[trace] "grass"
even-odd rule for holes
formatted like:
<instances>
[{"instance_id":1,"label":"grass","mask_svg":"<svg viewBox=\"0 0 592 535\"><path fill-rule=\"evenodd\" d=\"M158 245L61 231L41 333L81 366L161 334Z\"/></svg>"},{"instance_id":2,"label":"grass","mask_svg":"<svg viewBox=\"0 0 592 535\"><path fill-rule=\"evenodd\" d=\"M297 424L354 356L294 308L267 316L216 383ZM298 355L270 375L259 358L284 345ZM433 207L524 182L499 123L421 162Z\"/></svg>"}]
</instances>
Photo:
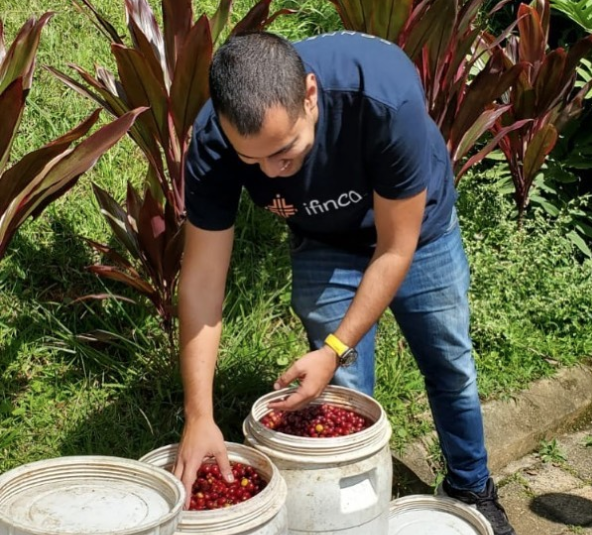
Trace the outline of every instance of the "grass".
<instances>
[{"instance_id":1,"label":"grass","mask_svg":"<svg viewBox=\"0 0 592 535\"><path fill-rule=\"evenodd\" d=\"M38 220L27 223L18 233L0 267L0 472L36 459L68 454L108 454L137 458L156 447L177 441L182 430L182 390L174 352L146 303L133 304L117 300L74 302L82 294L109 292L137 298L117 284L102 282L83 269L98 259L81 238L110 241L110 235L90 190L93 180L121 201L128 181L141 184L146 166L137 148L126 139L104 156L68 195L53 204ZM459 210L473 275L471 299L473 315L472 331L483 397L509 396L538 377L551 375L558 367L575 364L592 353L592 286L589 263L580 263L561 229L535 214L519 233L511 217L512 203L496 189L495 181L475 174L462 179ZM242 441L241 424L254 400L269 390L276 375L306 350L305 334L290 309L289 262L285 228L274 217L243 202L241 208L225 309L225 326L216 381L216 416L228 440ZM387 411L394 430L393 445L399 446L431 429L423 381L389 313L380 321L377 345L377 398ZM66 71L70 61L92 71L94 63L113 68L107 42L67 0L31 0L24 9L18 0L0 0L9 41L28 16L50 10L57 12L42 36L38 65L49 64ZM19 157L75 126L93 110L91 104L54 80L47 71L38 68L14 156ZM298 14L280 18L272 29L292 39L340 27L338 18L327 0L274 0L275 7L298 8ZM94 3L124 32L124 20L121 0L98 0ZM235 21L250 7L251 1L235 1ZM208 14L214 13L214 2L199 3Z\"/></svg>"}]
</instances>

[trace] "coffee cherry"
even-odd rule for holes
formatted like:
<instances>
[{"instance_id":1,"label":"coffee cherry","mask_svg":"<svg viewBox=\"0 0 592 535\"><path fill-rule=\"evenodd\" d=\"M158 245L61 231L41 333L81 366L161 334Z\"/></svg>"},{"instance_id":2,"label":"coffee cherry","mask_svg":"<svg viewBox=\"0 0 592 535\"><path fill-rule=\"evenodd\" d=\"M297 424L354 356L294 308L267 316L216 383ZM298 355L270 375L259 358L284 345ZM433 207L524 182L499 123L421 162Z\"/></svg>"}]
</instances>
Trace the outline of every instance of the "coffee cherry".
<instances>
[{"instance_id":1,"label":"coffee cherry","mask_svg":"<svg viewBox=\"0 0 592 535\"><path fill-rule=\"evenodd\" d=\"M271 411L261 418L260 422L265 426L275 431L303 437L338 437L356 433L370 426L372 422L353 411L328 404L314 404L297 411Z\"/></svg>"},{"instance_id":2,"label":"coffee cherry","mask_svg":"<svg viewBox=\"0 0 592 535\"><path fill-rule=\"evenodd\" d=\"M204 463L199 469L192 489L189 510L195 511L208 510L228 507L250 499L264 489L267 483L253 467L237 462L231 461L231 467L234 478L233 483L228 483L222 476L217 464L209 463Z\"/></svg>"}]
</instances>

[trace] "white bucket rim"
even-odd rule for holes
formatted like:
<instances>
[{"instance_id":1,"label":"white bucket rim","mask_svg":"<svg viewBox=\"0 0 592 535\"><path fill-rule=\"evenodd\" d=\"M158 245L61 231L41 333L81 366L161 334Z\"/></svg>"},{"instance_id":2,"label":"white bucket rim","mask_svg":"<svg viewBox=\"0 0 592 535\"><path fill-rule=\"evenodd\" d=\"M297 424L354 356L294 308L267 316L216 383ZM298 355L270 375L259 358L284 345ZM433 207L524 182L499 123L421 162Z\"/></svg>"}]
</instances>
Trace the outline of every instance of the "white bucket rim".
<instances>
[{"instance_id":1,"label":"white bucket rim","mask_svg":"<svg viewBox=\"0 0 592 535\"><path fill-rule=\"evenodd\" d=\"M207 528L210 523L221 520L230 513L237 517L242 531L243 527L266 523L272 519L280 512L286 501L288 492L286 483L280 472L269 457L264 453L256 449L239 443L225 442L228 454L229 460L249 464L255 462L264 465L264 476L268 479L266 487L258 494L249 500L225 508L202 511L182 510L180 522L177 527L177 533L199 533ZM140 458L140 462L151 463L163 463L157 465L166 470L178 452L179 443L173 443L153 450ZM229 521L224 527L226 533L234 533L238 526ZM256 504L263 502L267 505L264 510L256 509ZM261 470L261 466L254 467Z\"/></svg>"},{"instance_id":2,"label":"white bucket rim","mask_svg":"<svg viewBox=\"0 0 592 535\"><path fill-rule=\"evenodd\" d=\"M419 512L427 510L448 513L466 524L475 530L475 535L494 535L491 526L485 517L476 509L464 503L449 497L443 496L421 495L409 495L391 501L389 507L389 524L396 518L398 514L416 511Z\"/></svg>"},{"instance_id":3,"label":"white bucket rim","mask_svg":"<svg viewBox=\"0 0 592 535\"><path fill-rule=\"evenodd\" d=\"M353 410L374 421L369 427L354 434L337 437L302 437L274 431L261 424L260 419L271 410L267 408L267 403L280 399L294 392L297 387L291 387L275 391L262 396L254 403L250 413L243 423L243 435L259 450L274 458L279 458L289 461L297 461L304 457L312 464L348 462L353 458L358 459L365 456L371 456L389 443L392 432L386 413L382 407L374 398L349 388L329 384L325 389L311 404L320 404L327 403Z\"/></svg>"},{"instance_id":4,"label":"white bucket rim","mask_svg":"<svg viewBox=\"0 0 592 535\"><path fill-rule=\"evenodd\" d=\"M0 475L0 490L5 489L7 485L16 481L20 478L29 478L37 472L37 477L42 476L44 470L50 471L57 468L72 469L92 466L94 469L111 466L130 471L130 480L134 481L133 474L141 473L165 484L175 495L176 503L170 503L170 511L154 521L144 523L135 528L126 528L124 535L142 534L166 524L180 516L185 500L185 489L181 482L171 474L155 466L151 466L136 460L112 456L96 455L79 455L77 456L66 456L35 461L14 468ZM42 528L26 523L5 514L2 508L2 502L0 498L0 525L7 525L32 535L64 535L63 528L59 530L53 529L46 526ZM96 532L89 532L89 535L114 535L113 531L105 532ZM109 475L96 472L95 477L109 479ZM171 501L164 499L167 503Z\"/></svg>"}]
</instances>

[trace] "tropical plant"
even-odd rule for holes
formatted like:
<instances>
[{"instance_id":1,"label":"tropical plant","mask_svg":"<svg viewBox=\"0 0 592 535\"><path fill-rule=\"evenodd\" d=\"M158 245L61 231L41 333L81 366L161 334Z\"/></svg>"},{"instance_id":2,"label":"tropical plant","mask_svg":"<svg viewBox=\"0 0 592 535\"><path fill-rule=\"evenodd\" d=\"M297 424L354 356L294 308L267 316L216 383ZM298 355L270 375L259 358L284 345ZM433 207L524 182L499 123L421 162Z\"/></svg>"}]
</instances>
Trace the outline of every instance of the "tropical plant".
<instances>
[{"instance_id":1,"label":"tropical plant","mask_svg":"<svg viewBox=\"0 0 592 535\"><path fill-rule=\"evenodd\" d=\"M586 84L575 93L576 69L580 61L592 48L592 36L582 39L571 47L569 51L560 48L547 52L550 15L549 0L536 0L532 6L521 4L518 11L518 23L519 35L510 35L504 47L507 67L525 63L525 68L504 98L504 102L509 105L501 116L497 118L491 128L508 163L515 189L514 196L518 211L518 221L521 221L528 203L529 192L536 176L558 139L558 132L571 120L580 114L583 100L589 89L590 84ZM504 131L507 127L520 121L524 123L510 133ZM493 41L493 36L487 36L488 41Z\"/></svg>"},{"instance_id":2,"label":"tropical plant","mask_svg":"<svg viewBox=\"0 0 592 535\"><path fill-rule=\"evenodd\" d=\"M551 7L563 13L587 31L592 33L592 0L551 0Z\"/></svg>"},{"instance_id":3,"label":"tropical plant","mask_svg":"<svg viewBox=\"0 0 592 535\"><path fill-rule=\"evenodd\" d=\"M483 159L496 145L491 143L464 164L467 154L487 132L489 127L510 107L495 102L515 81L523 68L520 64L507 66L498 43L512 28L505 30L497 41L487 42L483 40L478 14L488 0L472 0L462 3L458 0L424 0L420 2L409 0L330 0L336 7L346 28L376 35L399 45L416 64L425 89L429 113L437 124L446 140L458 181L468 168ZM508 124L505 131L509 132L521 125ZM501 7L501 2L492 9L491 15Z\"/></svg>"},{"instance_id":4,"label":"tropical plant","mask_svg":"<svg viewBox=\"0 0 592 535\"><path fill-rule=\"evenodd\" d=\"M567 457L560 445L557 441L557 439L553 439L549 441L543 440L541 443L537 454L543 463L548 463L559 464L563 463L567 461Z\"/></svg>"},{"instance_id":5,"label":"tropical plant","mask_svg":"<svg viewBox=\"0 0 592 535\"><path fill-rule=\"evenodd\" d=\"M588 107L582 114L563 129L556 145L542 169L535 179L532 192L529 197L533 205L539 205L552 218L556 220L560 219L566 230L566 235L578 248L585 257L592 258L592 190L592 110Z\"/></svg>"},{"instance_id":6,"label":"tropical plant","mask_svg":"<svg viewBox=\"0 0 592 535\"><path fill-rule=\"evenodd\" d=\"M587 100L592 99L592 89L591 85L592 79L592 62L588 59L582 58L580 63L577 68L577 79L575 83L575 87L580 88L587 86L589 89L587 93L584 97Z\"/></svg>"},{"instance_id":7,"label":"tropical plant","mask_svg":"<svg viewBox=\"0 0 592 535\"><path fill-rule=\"evenodd\" d=\"M38 19L31 18L21 27L7 52L5 45L3 24L0 19L0 115L3 124L0 130L0 260L5 254L9 243L20 226L30 217L37 218L48 205L75 185L79 177L94 165L99 157L119 140L127 131L144 108L138 107L129 110L113 123L104 126L72 149L72 144L86 135L99 118L100 110L96 110L85 120L69 132L21 158L8 167L13 143L18 133L28 94L32 84L37 52L42 30L53 14L46 13Z\"/></svg>"},{"instance_id":8,"label":"tropical plant","mask_svg":"<svg viewBox=\"0 0 592 535\"><path fill-rule=\"evenodd\" d=\"M215 45L227 25L232 5L232 0L220 0L217 10L210 19L204 14L194 22L192 0L161 0L163 28L159 26L147 0L125 0L125 10L131 45L127 46L112 24L103 17L89 0L73 0L80 10L87 14L101 33L109 39L117 67L118 78L104 67L98 67L94 76L76 65L71 66L82 79L82 83L55 69L50 69L59 79L78 92L94 100L116 117L120 117L133 107L146 106L151 109L141 116L129 133L147 159L148 169L142 194L129 184L124 209L107 192L95 186L96 197L118 241L131 256L132 262L107 245L89 242L111 261L111 265L96 265L90 268L98 275L123 282L148 298L155 306L172 344L174 340L172 329L175 312L174 299L180 266L185 215L184 196L184 167L193 121L208 97L208 71ZM269 15L271 0L260 0L234 28L234 32L263 29L287 9Z\"/></svg>"},{"instance_id":9,"label":"tropical plant","mask_svg":"<svg viewBox=\"0 0 592 535\"><path fill-rule=\"evenodd\" d=\"M588 193L582 193L582 180L566 163L572 161L577 165L580 160L580 156L565 155L562 151L558 153L562 143L558 143L553 152L542 166L535 178L529 196L529 204L532 209L538 209L543 211L547 220L560 228L564 229L564 235L581 253L586 258L592 258L592 228L590 224L592 209L592 195ZM513 195L515 190L508 164L501 150L495 150L487 157L497 164L484 174L494 177L498 191L504 195ZM592 168L592 163L585 163L588 168Z\"/></svg>"},{"instance_id":10,"label":"tropical plant","mask_svg":"<svg viewBox=\"0 0 592 535\"><path fill-rule=\"evenodd\" d=\"M592 33L592 0L550 0L552 9L560 12L588 33ZM592 79L592 61L589 59L582 59L580 64L577 68L577 76L576 87L581 87ZM585 97L587 99L592 99L592 88Z\"/></svg>"}]
</instances>

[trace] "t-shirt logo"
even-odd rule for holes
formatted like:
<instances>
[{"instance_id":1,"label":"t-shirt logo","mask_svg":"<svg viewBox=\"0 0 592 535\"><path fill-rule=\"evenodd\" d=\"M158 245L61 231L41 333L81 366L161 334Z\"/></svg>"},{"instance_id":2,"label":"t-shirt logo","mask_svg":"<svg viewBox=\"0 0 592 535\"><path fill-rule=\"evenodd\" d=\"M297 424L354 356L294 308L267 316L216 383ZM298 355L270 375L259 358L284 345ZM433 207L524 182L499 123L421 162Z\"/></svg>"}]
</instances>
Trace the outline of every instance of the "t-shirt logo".
<instances>
[{"instance_id":1,"label":"t-shirt logo","mask_svg":"<svg viewBox=\"0 0 592 535\"><path fill-rule=\"evenodd\" d=\"M288 218L296 214L298 210L293 206L295 205L287 204L285 199L278 194L277 194L271 205L266 206L266 209L279 216L286 218Z\"/></svg>"}]
</instances>

